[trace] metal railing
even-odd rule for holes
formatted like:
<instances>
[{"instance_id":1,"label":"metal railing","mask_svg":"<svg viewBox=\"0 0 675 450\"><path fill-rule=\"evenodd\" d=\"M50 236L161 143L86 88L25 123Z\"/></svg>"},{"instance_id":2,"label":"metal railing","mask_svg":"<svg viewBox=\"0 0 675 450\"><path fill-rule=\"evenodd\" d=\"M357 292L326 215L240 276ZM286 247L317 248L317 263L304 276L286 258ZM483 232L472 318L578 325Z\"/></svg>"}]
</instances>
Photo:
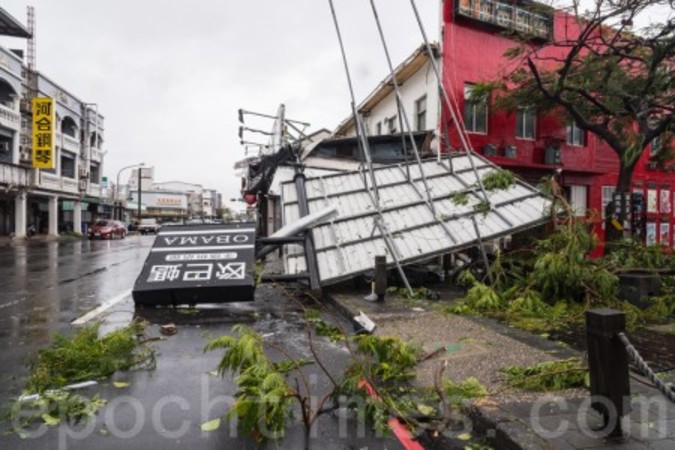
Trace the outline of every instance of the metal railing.
<instances>
[{"instance_id":1,"label":"metal railing","mask_svg":"<svg viewBox=\"0 0 675 450\"><path fill-rule=\"evenodd\" d=\"M0 163L0 185L3 185L13 187L27 187L29 184L29 168L9 163Z\"/></svg>"}]
</instances>

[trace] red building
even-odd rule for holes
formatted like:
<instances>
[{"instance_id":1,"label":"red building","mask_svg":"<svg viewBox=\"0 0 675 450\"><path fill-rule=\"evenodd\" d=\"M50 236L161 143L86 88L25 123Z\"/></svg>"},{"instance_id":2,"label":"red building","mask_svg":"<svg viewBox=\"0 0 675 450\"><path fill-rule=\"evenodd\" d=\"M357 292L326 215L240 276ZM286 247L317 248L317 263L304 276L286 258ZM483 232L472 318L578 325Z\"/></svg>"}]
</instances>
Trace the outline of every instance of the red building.
<instances>
[{"instance_id":1,"label":"red building","mask_svg":"<svg viewBox=\"0 0 675 450\"><path fill-rule=\"evenodd\" d=\"M532 182L559 172L558 178L579 214L584 214L586 210L597 211L595 228L600 237L604 237L604 208L612 199L618 176L619 161L616 153L594 136L551 116L543 117L525 109L516 113L495 112L486 104L466 102L471 84L495 79L506 73L509 61L504 58L504 52L517 44L503 32L508 30L525 31L541 40L559 38L575 26L573 18L563 12L545 8L540 4L502 0L446 0L443 5L442 66L444 83L450 97L457 100L458 109L463 116L469 138L475 150ZM632 219L625 225L645 242L675 248L675 172L659 170L650 157L657 149L647 148L634 170L631 200ZM459 137L451 132L451 145L459 147ZM450 121L446 111L441 121Z\"/></svg>"}]
</instances>

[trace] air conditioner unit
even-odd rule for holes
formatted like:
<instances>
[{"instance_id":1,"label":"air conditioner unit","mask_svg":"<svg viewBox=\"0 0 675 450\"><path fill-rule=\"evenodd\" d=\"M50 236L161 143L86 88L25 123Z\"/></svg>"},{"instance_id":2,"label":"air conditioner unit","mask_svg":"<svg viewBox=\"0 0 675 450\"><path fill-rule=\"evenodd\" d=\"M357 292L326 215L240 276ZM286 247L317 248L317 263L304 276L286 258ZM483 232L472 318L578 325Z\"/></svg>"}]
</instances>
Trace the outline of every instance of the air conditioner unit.
<instances>
[{"instance_id":1,"label":"air conditioner unit","mask_svg":"<svg viewBox=\"0 0 675 450\"><path fill-rule=\"evenodd\" d=\"M80 167L79 170L79 177L82 178L88 178L89 176L89 172L88 168L84 167Z\"/></svg>"},{"instance_id":2,"label":"air conditioner unit","mask_svg":"<svg viewBox=\"0 0 675 450\"><path fill-rule=\"evenodd\" d=\"M545 148L544 163L548 165L557 165L561 164L561 160L560 149L554 146L549 146Z\"/></svg>"},{"instance_id":3,"label":"air conditioner unit","mask_svg":"<svg viewBox=\"0 0 675 450\"><path fill-rule=\"evenodd\" d=\"M83 179L84 180L80 180L78 184L78 187L80 191L86 191L87 187L87 180Z\"/></svg>"},{"instance_id":4,"label":"air conditioner unit","mask_svg":"<svg viewBox=\"0 0 675 450\"><path fill-rule=\"evenodd\" d=\"M20 111L25 112L30 112L32 109L32 101L29 99L22 99L20 102Z\"/></svg>"},{"instance_id":5,"label":"air conditioner unit","mask_svg":"<svg viewBox=\"0 0 675 450\"><path fill-rule=\"evenodd\" d=\"M20 150L19 154L21 163L22 162L31 162L32 160L32 155L30 149L28 149L22 146L20 146Z\"/></svg>"},{"instance_id":6,"label":"air conditioner unit","mask_svg":"<svg viewBox=\"0 0 675 450\"><path fill-rule=\"evenodd\" d=\"M504 148L504 156L507 158L515 159L517 156L517 149L515 145L505 145Z\"/></svg>"},{"instance_id":7,"label":"air conditioner unit","mask_svg":"<svg viewBox=\"0 0 675 450\"><path fill-rule=\"evenodd\" d=\"M497 156L497 148L498 147L493 144L488 144L483 147L483 152L485 156Z\"/></svg>"}]
</instances>

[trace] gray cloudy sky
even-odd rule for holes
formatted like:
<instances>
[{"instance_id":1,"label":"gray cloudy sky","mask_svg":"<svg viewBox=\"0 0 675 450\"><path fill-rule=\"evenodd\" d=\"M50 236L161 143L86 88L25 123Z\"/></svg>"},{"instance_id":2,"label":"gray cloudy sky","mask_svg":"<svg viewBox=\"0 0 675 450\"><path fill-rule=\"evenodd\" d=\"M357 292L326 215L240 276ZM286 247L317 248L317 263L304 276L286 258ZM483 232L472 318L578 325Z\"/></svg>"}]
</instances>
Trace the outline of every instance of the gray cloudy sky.
<instances>
[{"instance_id":1,"label":"gray cloudy sky","mask_svg":"<svg viewBox=\"0 0 675 450\"><path fill-rule=\"evenodd\" d=\"M184 180L220 190L227 199L238 196L239 182L233 175L233 163L244 156L237 134L237 108L274 113L281 102L286 104L288 117L310 122L313 129L332 128L349 113L348 90L327 0L117 0L113 1L71 0L3 0L2 7L25 24L27 4L35 6L37 31L37 68L83 101L97 103L106 118L104 174L114 179L120 167L142 161L154 167L157 181ZM363 98L387 73L385 62L368 0L334 0L345 40L358 98ZM403 60L422 41L408 0L378 0L378 5L395 64ZM417 0L429 35L437 40L439 0ZM6 47L25 47L25 41L6 38L1 41Z\"/></svg>"},{"instance_id":2,"label":"gray cloudy sky","mask_svg":"<svg viewBox=\"0 0 675 450\"><path fill-rule=\"evenodd\" d=\"M2 0L2 7L25 23L28 3L36 8L38 69L85 102L97 102L106 118L105 147L108 151L103 172L113 180L121 167L142 161L154 167L157 181L184 180L220 190L227 199L238 196L239 182L233 175L233 163L245 156L237 135L237 108L274 113L280 103L286 104L288 117L311 122L312 129L333 128L350 112L348 90L327 0ZM358 102L388 73L368 0L334 0L345 40ZM395 65L399 63L421 43L421 38L408 0L376 0ZM437 40L440 0L417 0L429 37ZM4 38L0 42L9 47L26 47L23 40ZM666 8L661 14L673 14Z\"/></svg>"}]
</instances>

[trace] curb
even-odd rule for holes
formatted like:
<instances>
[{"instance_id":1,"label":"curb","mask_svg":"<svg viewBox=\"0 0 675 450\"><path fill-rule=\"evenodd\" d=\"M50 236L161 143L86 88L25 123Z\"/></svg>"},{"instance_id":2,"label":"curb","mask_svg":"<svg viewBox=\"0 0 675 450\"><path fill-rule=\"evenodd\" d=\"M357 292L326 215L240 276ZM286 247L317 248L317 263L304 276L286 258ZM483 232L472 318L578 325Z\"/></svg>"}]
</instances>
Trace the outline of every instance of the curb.
<instances>
[{"instance_id":1,"label":"curb","mask_svg":"<svg viewBox=\"0 0 675 450\"><path fill-rule=\"evenodd\" d=\"M470 418L476 432L496 448L508 450L531 450L552 449L556 448L550 442L544 439L534 432L527 424L523 423L522 419L512 414L506 412L497 407L480 406L475 403L462 407L462 412Z\"/></svg>"},{"instance_id":2,"label":"curb","mask_svg":"<svg viewBox=\"0 0 675 450\"><path fill-rule=\"evenodd\" d=\"M521 418L500 408L495 404L479 404L475 402L461 406L461 412L471 419L476 435L481 437L496 448L508 450L530 450L555 449L554 445L534 432ZM576 351L562 346L557 343L518 329L506 327L492 320L466 316L479 324L490 328L512 338L523 342L534 347L550 351L555 350L559 357L569 357L579 355ZM331 307L356 328L358 324L354 321L354 316L358 315L360 311L353 311L329 293L324 292L323 298Z\"/></svg>"}]
</instances>

